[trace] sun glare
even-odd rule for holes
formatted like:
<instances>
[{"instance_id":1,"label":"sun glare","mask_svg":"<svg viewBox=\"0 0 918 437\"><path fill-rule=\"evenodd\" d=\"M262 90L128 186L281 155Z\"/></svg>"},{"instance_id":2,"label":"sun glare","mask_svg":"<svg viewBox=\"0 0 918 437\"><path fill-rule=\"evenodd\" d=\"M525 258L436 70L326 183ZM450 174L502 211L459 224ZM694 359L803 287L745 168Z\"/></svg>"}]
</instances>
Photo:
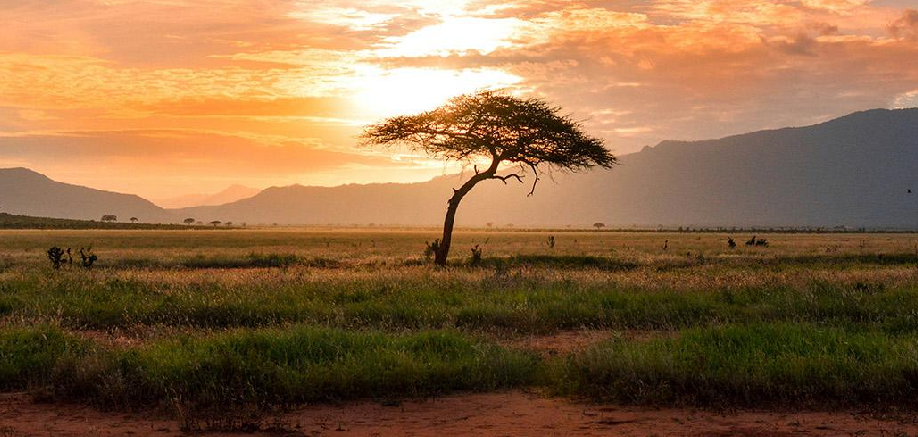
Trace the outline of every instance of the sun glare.
<instances>
[{"instance_id":1,"label":"sun glare","mask_svg":"<svg viewBox=\"0 0 918 437\"><path fill-rule=\"evenodd\" d=\"M428 26L404 36L393 38L389 41L393 46L376 51L376 56L389 57L445 56L450 54L476 52L482 54L488 54L500 48L505 48L513 46L513 37L523 26L523 22L515 18L495 19L489 19L473 17L451 18L441 23Z\"/></svg>"},{"instance_id":2,"label":"sun glare","mask_svg":"<svg viewBox=\"0 0 918 437\"><path fill-rule=\"evenodd\" d=\"M402 114L410 114L432 109L442 104L452 97L482 89L497 89L510 87L520 82L522 78L496 69L481 69L451 70L427 68L402 68L387 70L376 67L368 67L363 70L357 85L358 90L353 100L367 116L380 118Z\"/></svg>"}]
</instances>

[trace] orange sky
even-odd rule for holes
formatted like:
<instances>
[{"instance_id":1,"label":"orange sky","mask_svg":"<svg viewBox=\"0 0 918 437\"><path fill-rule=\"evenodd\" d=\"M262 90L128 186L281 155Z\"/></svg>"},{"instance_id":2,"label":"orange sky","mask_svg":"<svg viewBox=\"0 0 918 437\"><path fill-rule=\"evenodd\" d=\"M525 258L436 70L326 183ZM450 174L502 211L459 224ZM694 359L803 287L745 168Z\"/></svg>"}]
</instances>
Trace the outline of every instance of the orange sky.
<instances>
[{"instance_id":1,"label":"orange sky","mask_svg":"<svg viewBox=\"0 0 918 437\"><path fill-rule=\"evenodd\" d=\"M585 120L590 132L606 139L616 153L625 154L665 139L701 139L765 128L810 124L865 108L918 106L918 0L645 0L496 2L487 0L405 1L365 0L15 0L0 3L0 167L25 166L46 173L54 179L157 198L219 190L235 182L259 188L294 183L332 185L351 182L423 180L453 169L406 153L360 149L354 143L362 125L385 116L428 109L453 95L483 88L506 88L517 94L543 96Z\"/></svg>"}]
</instances>

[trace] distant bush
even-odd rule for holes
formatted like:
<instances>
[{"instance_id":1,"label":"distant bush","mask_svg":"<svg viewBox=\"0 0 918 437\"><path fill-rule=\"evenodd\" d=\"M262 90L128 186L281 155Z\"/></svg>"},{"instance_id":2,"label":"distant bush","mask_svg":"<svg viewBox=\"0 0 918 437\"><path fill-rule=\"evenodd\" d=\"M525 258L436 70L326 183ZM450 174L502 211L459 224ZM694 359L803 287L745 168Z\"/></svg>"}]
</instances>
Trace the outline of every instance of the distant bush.
<instances>
[{"instance_id":1,"label":"distant bush","mask_svg":"<svg viewBox=\"0 0 918 437\"><path fill-rule=\"evenodd\" d=\"M134 223L100 222L92 220L81 220L37 217L0 213L0 229L110 229L143 230L151 229L160 230L165 230L186 229L181 225L170 224Z\"/></svg>"},{"instance_id":2,"label":"distant bush","mask_svg":"<svg viewBox=\"0 0 918 437\"><path fill-rule=\"evenodd\" d=\"M58 247L52 247L47 250L47 255L54 269L60 269L63 262L63 256L65 255L65 251Z\"/></svg>"}]
</instances>

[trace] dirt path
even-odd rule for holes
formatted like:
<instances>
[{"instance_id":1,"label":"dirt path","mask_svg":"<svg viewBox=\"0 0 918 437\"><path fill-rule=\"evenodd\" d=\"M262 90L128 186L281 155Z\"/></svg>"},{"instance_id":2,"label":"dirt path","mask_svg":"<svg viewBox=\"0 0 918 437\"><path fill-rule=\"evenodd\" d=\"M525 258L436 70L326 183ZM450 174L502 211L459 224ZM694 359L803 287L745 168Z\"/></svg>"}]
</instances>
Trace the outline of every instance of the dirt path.
<instances>
[{"instance_id":1,"label":"dirt path","mask_svg":"<svg viewBox=\"0 0 918 437\"><path fill-rule=\"evenodd\" d=\"M427 400L412 400L389 406L369 401L307 407L263 422L262 427L271 429L256 433L262 435L345 436L441 436L454 435L477 436L508 435L541 436L652 436L916 436L918 432L914 417L883 420L850 412L741 412L725 414L681 409L654 409L580 404L561 399L551 399L519 390L500 393L459 395ZM9 437L29 436L171 436L182 435L178 421L138 414L106 413L86 406L33 403L26 395L0 395L0 436ZM249 433L213 432L206 435L253 435Z\"/></svg>"},{"instance_id":2,"label":"dirt path","mask_svg":"<svg viewBox=\"0 0 918 437\"><path fill-rule=\"evenodd\" d=\"M506 339L498 339L499 343L505 346L530 350L538 353L544 357L563 355L579 352L599 342L614 338L625 338L631 340L649 340L655 338L675 337L678 333L671 331L647 331L635 330L623 331L601 330L588 330L574 330L562 331L548 335L538 335L522 336Z\"/></svg>"}]
</instances>

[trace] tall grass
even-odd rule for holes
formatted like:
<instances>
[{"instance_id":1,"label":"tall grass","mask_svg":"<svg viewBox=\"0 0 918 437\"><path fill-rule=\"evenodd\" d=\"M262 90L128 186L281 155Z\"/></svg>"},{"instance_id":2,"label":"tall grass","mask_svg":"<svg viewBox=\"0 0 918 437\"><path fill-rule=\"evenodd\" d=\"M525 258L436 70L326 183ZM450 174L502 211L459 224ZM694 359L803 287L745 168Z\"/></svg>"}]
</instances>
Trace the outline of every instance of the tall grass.
<instances>
[{"instance_id":1,"label":"tall grass","mask_svg":"<svg viewBox=\"0 0 918 437\"><path fill-rule=\"evenodd\" d=\"M807 324L749 324L690 329L672 337L646 339L623 337L607 341L570 356L544 359L535 354L511 350L452 331L426 331L401 335L299 326L183 336L130 347L111 347L76 338L52 326L0 330L0 385L5 389L38 388L60 399L81 399L120 408L178 404L198 408L281 405L356 398L393 398L444 394L457 391L486 391L512 387L543 386L557 394L584 397L592 400L643 404L721 406L808 406L895 405L907 408L918 407L918 334L896 336L868 330L851 330Z\"/></svg>"},{"instance_id":2,"label":"tall grass","mask_svg":"<svg viewBox=\"0 0 918 437\"><path fill-rule=\"evenodd\" d=\"M442 394L458 390L482 391L530 384L534 379L538 361L535 355L511 351L449 331L429 331L403 335L389 335L377 332L351 332L302 326L279 329L251 330L162 340L132 348L107 348L77 339L52 326L0 330L0 386L7 388L43 385L60 396L87 399L116 406L146 406L176 402L199 406L283 404L362 397L398 397Z\"/></svg>"},{"instance_id":3,"label":"tall grass","mask_svg":"<svg viewBox=\"0 0 918 437\"><path fill-rule=\"evenodd\" d=\"M345 271L334 274L324 270L241 274L233 281L214 281L205 273L200 281L188 282L186 272L132 274L110 277L103 272L63 274L48 277L31 274L0 282L0 313L18 318L59 320L71 328L108 329L147 325L163 325L207 328L260 327L283 323L305 323L344 328L374 328L395 330L457 328L482 331L498 330L522 333L542 333L582 327L624 330L670 330L739 322L809 322L839 326L867 326L893 333L918 331L918 286L907 278L890 281L808 279L800 283L774 281L770 284L722 285L712 289L630 285L623 281L586 281L527 273L460 276L421 271L405 274ZM658 276L663 280L679 279L680 275Z\"/></svg>"},{"instance_id":4,"label":"tall grass","mask_svg":"<svg viewBox=\"0 0 918 437\"><path fill-rule=\"evenodd\" d=\"M752 324L687 330L675 338L652 339L648 341L611 340L564 360L555 366L553 382L556 392L584 396L592 399L633 403L763 406L774 405L820 405L895 404L915 407L918 393L918 335L893 336L873 331L850 331L807 324Z\"/></svg>"},{"instance_id":5,"label":"tall grass","mask_svg":"<svg viewBox=\"0 0 918 437\"><path fill-rule=\"evenodd\" d=\"M80 356L90 351L90 344L75 338L58 329L45 325L25 328L7 328L0 330L0 389L21 389L45 383L51 371L63 357Z\"/></svg>"},{"instance_id":6,"label":"tall grass","mask_svg":"<svg viewBox=\"0 0 918 437\"><path fill-rule=\"evenodd\" d=\"M455 247L484 247L484 258L476 267L457 262L445 270L415 262L435 231L238 231L228 232L154 231L0 231L0 390L38 389L64 399L84 399L115 406L144 406L174 403L200 406L269 405L361 397L409 396L539 385L561 394L634 403L687 404L834 403L910 403L918 388L918 274L914 235L769 235L770 249L725 248L725 234L621 233L559 233L553 249L546 246L546 233L459 232ZM531 353L505 349L483 339L515 334L544 334L576 328L668 332L614 335L617 339L570 356L543 359ZM100 257L98 268L51 270L43 252L51 246L93 246ZM106 340L121 334L133 336L128 343Z\"/></svg>"}]
</instances>

